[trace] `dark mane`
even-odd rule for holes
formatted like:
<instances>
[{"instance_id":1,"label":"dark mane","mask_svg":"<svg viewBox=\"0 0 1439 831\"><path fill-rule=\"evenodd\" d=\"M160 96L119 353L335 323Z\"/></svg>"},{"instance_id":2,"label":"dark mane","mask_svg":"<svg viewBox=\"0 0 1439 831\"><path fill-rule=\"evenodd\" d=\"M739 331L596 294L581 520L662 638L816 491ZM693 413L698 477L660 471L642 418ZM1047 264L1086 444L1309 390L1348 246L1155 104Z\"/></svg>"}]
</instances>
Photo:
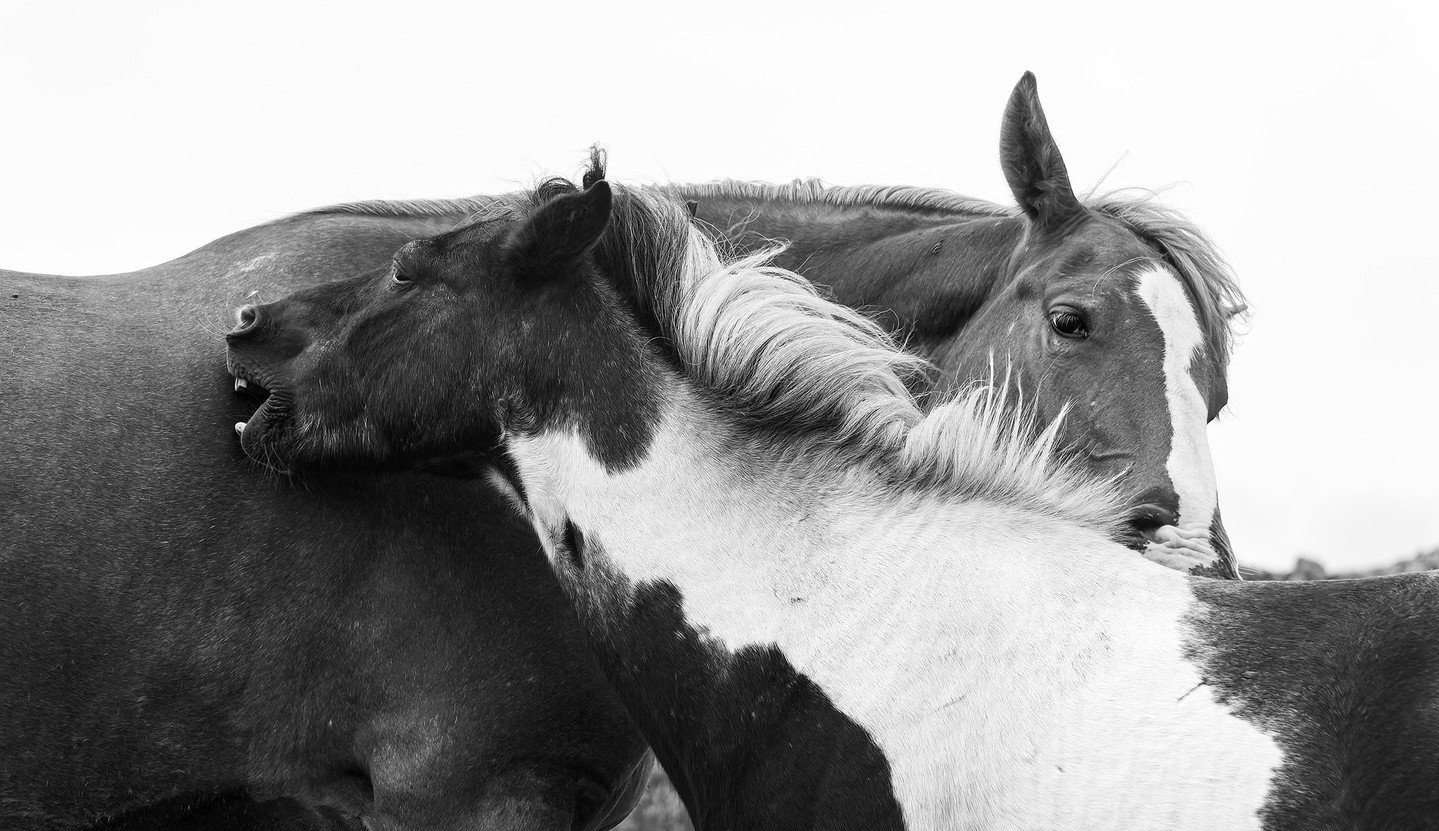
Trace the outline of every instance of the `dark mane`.
<instances>
[{"instance_id":1,"label":"dark mane","mask_svg":"<svg viewBox=\"0 0 1439 831\"><path fill-rule=\"evenodd\" d=\"M1176 210L1158 203L1156 190L1124 189L1086 200L1085 204L1094 213L1117 221L1161 252L1196 301L1196 312L1208 346L1223 364L1228 363L1233 337L1230 321L1247 306L1227 261L1206 234ZM830 186L817 179L797 179L784 185L730 180L698 185L680 185L660 188L685 199L724 198L789 202L847 208L876 207L958 218L1020 216L1019 209L941 189L904 186Z\"/></svg>"}]
</instances>

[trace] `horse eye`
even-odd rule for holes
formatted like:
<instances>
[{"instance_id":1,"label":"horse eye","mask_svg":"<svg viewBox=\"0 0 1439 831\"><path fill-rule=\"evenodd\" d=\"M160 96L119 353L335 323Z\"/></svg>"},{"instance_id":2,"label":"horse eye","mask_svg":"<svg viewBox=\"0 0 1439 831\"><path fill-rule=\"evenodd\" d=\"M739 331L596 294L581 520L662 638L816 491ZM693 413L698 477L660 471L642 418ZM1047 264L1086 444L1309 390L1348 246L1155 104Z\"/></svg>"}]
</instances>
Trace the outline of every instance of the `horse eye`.
<instances>
[{"instance_id":1,"label":"horse eye","mask_svg":"<svg viewBox=\"0 0 1439 831\"><path fill-rule=\"evenodd\" d=\"M394 283L402 285L408 285L413 281L403 272L397 267L392 269L391 278Z\"/></svg>"},{"instance_id":2,"label":"horse eye","mask_svg":"<svg viewBox=\"0 0 1439 831\"><path fill-rule=\"evenodd\" d=\"M1072 310L1061 309L1050 312L1049 317L1050 324L1056 333L1064 337L1072 339L1083 339L1089 337L1089 332L1082 315Z\"/></svg>"}]
</instances>

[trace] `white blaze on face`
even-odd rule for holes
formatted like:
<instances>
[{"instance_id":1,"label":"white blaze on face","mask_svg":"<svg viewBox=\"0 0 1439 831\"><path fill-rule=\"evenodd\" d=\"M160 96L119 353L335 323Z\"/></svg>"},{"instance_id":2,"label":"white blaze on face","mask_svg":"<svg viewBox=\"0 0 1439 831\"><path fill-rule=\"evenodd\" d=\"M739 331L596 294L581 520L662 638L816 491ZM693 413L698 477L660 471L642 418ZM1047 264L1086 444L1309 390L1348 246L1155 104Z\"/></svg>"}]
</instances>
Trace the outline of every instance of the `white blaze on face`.
<instances>
[{"instance_id":1,"label":"white blaze on face","mask_svg":"<svg viewBox=\"0 0 1439 831\"><path fill-rule=\"evenodd\" d=\"M1203 335L1195 312L1179 279L1166 267L1154 264L1137 275L1136 294L1146 305L1158 324L1164 339L1163 368L1167 401L1172 430L1171 447L1166 463L1167 471L1179 500L1178 526L1186 531L1208 532L1217 506L1217 488L1207 437L1207 405L1190 372L1193 359L1203 344Z\"/></svg>"}]
</instances>

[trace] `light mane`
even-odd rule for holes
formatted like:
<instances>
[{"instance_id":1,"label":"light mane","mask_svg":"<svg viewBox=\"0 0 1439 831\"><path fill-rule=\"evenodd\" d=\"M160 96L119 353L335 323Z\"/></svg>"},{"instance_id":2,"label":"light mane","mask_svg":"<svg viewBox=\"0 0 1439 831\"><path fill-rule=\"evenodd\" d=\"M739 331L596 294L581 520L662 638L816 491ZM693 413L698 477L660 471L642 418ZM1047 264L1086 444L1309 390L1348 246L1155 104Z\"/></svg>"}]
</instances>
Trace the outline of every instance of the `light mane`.
<instances>
[{"instance_id":1,"label":"light mane","mask_svg":"<svg viewBox=\"0 0 1439 831\"><path fill-rule=\"evenodd\" d=\"M1228 263L1211 238L1179 212L1158 202L1158 191L1129 187L1084 200L1092 212L1118 221L1162 253L1196 303L1196 311L1206 344L1222 366L1227 365L1233 342L1231 322L1247 305ZM683 199L731 199L773 201L844 208L880 208L954 217L960 219L979 217L1020 218L1020 209L941 189L904 186L831 186L817 179L798 179L784 185L730 180L698 185L676 185L666 189Z\"/></svg>"},{"instance_id":2,"label":"light mane","mask_svg":"<svg viewBox=\"0 0 1439 831\"><path fill-rule=\"evenodd\" d=\"M468 216L485 210L498 202L513 201L513 195L491 196L476 196L446 199L376 200L341 203L304 211L296 216L343 214L388 217L431 217Z\"/></svg>"},{"instance_id":3,"label":"light mane","mask_svg":"<svg viewBox=\"0 0 1439 831\"><path fill-rule=\"evenodd\" d=\"M673 192L687 199L722 198L794 202L800 204L818 204L842 207L879 207L940 214L957 214L1002 217L1015 216L1016 210L986 200L939 189L908 186L883 186L875 185L841 186L829 185L818 179L796 179L788 183L777 184L760 182L729 180L697 185L674 185Z\"/></svg>"},{"instance_id":4,"label":"light mane","mask_svg":"<svg viewBox=\"0 0 1439 831\"><path fill-rule=\"evenodd\" d=\"M933 488L967 499L989 500L1055 516L1116 538L1127 517L1114 482L1096 479L1060 457L1056 450L1058 422L1039 432L1025 415L1014 415L1000 386L972 387L926 413L904 382L911 376L932 370L927 361L903 351L879 325L855 310L822 298L808 281L793 272L768 264L774 250L724 262L711 242L673 202L656 193L624 189L599 257L611 266L625 265L642 313L652 319L692 380L737 407L746 422L784 431L805 444L792 454L804 464L833 470L858 463L880 465L900 489Z\"/></svg>"}]
</instances>

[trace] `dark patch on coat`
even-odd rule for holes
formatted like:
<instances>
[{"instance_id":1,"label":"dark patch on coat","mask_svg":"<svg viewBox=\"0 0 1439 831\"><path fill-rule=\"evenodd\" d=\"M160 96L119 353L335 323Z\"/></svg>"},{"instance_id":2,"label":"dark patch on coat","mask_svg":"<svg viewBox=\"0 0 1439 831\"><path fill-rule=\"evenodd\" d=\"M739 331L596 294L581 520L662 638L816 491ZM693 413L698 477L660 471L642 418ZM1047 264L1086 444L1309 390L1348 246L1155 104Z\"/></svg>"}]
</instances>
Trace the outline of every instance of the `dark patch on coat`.
<instances>
[{"instance_id":1,"label":"dark patch on coat","mask_svg":"<svg viewBox=\"0 0 1439 831\"><path fill-rule=\"evenodd\" d=\"M1284 755L1261 815L1264 829L1290 831L1439 828L1439 613L1439 574L1411 574L1391 577L1341 581L1232 583L1199 579L1194 585L1198 604L1190 618L1194 634L1185 651L1220 701L1274 738Z\"/></svg>"},{"instance_id":2,"label":"dark patch on coat","mask_svg":"<svg viewBox=\"0 0 1439 831\"><path fill-rule=\"evenodd\" d=\"M901 808L894 793L889 761L867 731L835 706L823 689L793 666L777 646L750 645L733 652L686 619L682 592L667 580L633 585L613 567L592 534L572 535L583 542L583 569L573 567L569 559L557 564L560 581L575 602L589 644L687 806L697 828L707 831L753 829L905 829Z\"/></svg>"}]
</instances>

